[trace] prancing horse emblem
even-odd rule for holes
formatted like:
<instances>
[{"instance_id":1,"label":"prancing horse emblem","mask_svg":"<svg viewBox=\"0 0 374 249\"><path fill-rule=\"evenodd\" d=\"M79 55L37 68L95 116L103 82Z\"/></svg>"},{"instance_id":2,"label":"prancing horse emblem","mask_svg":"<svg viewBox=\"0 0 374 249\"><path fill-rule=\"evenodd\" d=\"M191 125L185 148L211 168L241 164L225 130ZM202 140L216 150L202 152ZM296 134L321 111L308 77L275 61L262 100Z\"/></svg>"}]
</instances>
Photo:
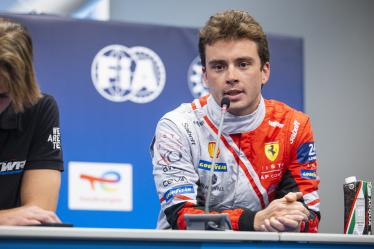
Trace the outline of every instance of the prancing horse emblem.
<instances>
[{"instance_id":1,"label":"prancing horse emblem","mask_svg":"<svg viewBox=\"0 0 374 249\"><path fill-rule=\"evenodd\" d=\"M270 143L266 143L264 148L265 150L265 154L267 158L271 161L275 161L279 153L279 143L277 142L272 142Z\"/></svg>"}]
</instances>

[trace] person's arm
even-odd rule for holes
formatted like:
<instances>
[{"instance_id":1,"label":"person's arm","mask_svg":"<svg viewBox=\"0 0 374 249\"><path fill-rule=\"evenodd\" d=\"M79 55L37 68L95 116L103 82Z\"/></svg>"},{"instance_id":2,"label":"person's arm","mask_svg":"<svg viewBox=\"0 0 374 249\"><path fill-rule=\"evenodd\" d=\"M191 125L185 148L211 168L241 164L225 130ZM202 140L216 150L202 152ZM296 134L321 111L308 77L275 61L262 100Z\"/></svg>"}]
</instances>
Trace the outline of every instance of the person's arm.
<instances>
[{"instance_id":1,"label":"person's arm","mask_svg":"<svg viewBox=\"0 0 374 249\"><path fill-rule=\"evenodd\" d=\"M301 198L301 192L297 193L290 193L284 197L273 201L264 209L257 212L242 208L220 210L218 211L213 209L210 213L214 214L219 213L227 213L232 224L233 230L250 231L267 231L271 232L286 231L294 231L299 229L300 223L308 220L309 211L299 202L296 200ZM186 229L186 223L184 219L184 214L201 214L205 213L204 206L199 206L187 201L187 202L172 206L166 209L165 212L166 216L174 218L171 219L174 229Z\"/></svg>"},{"instance_id":2,"label":"person's arm","mask_svg":"<svg viewBox=\"0 0 374 249\"><path fill-rule=\"evenodd\" d=\"M34 225L44 223L62 223L54 212L56 208L60 184L60 176L63 169L62 153L60 144L59 121L59 114L57 105L54 99L50 96L46 96L39 101L28 114L33 116L37 122L35 128L31 145L20 188L20 207L0 211L0 225Z\"/></svg>"},{"instance_id":3,"label":"person's arm","mask_svg":"<svg viewBox=\"0 0 374 249\"><path fill-rule=\"evenodd\" d=\"M54 170L26 170L22 180L20 193L21 197L21 207L0 211L0 225L37 225L43 223L62 223L54 212L56 208L60 183L60 171Z\"/></svg>"},{"instance_id":4,"label":"person's arm","mask_svg":"<svg viewBox=\"0 0 374 249\"><path fill-rule=\"evenodd\" d=\"M4 210L0 210L0 225L14 226L27 225L38 225L44 223L61 223L60 219L57 216L54 212L42 209L37 206L30 206L22 206L21 207Z\"/></svg>"},{"instance_id":5,"label":"person's arm","mask_svg":"<svg viewBox=\"0 0 374 249\"><path fill-rule=\"evenodd\" d=\"M55 211L56 209L61 179L61 172L57 170L41 169L36 169L34 170L26 170L23 177L22 182L20 194L21 194L21 205L33 206L31 205L37 206L46 210Z\"/></svg>"},{"instance_id":6,"label":"person's arm","mask_svg":"<svg viewBox=\"0 0 374 249\"><path fill-rule=\"evenodd\" d=\"M60 141L59 114L57 103L52 96L45 95L37 105L36 110L32 113L37 120L34 131L33 139L30 148L20 189L20 197L21 205L36 205L41 208L48 210L55 211L61 182L61 172L63 169L62 150Z\"/></svg>"},{"instance_id":7,"label":"person's arm","mask_svg":"<svg viewBox=\"0 0 374 249\"><path fill-rule=\"evenodd\" d=\"M300 196L296 198L298 205L303 205L309 213L307 220L293 220L298 222L297 226L293 226L289 227L287 221L291 221L284 218L294 218L288 216L275 219L266 220L265 230L280 230L276 228L286 228L282 231L317 232L320 219L320 214L319 205L320 201L318 193L319 178L317 174L317 162L313 134L309 118L306 116L296 112L295 119L299 123L299 127L297 134L294 138L290 152L290 163L287 171L283 177L281 182L278 187L277 194L277 198L281 198L287 195L291 192L301 192Z\"/></svg>"}]
</instances>

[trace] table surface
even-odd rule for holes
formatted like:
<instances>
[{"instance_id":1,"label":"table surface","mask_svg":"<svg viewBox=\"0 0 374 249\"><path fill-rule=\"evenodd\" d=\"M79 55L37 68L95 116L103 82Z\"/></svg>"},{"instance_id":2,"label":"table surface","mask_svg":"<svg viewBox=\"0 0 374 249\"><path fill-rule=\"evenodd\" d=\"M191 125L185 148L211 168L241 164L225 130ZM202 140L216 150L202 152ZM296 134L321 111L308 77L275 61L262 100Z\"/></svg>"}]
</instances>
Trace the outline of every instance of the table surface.
<instances>
[{"instance_id":1,"label":"table surface","mask_svg":"<svg viewBox=\"0 0 374 249\"><path fill-rule=\"evenodd\" d=\"M275 242L279 241L288 242L332 243L357 244L370 244L374 245L374 235L365 235L359 236L355 235L333 234L320 233L316 234L292 233L249 232L227 231L187 231L165 230L135 229L85 228L71 228L49 227L28 227L0 226L0 239L14 239L18 238L37 239L59 239L82 240L88 239L101 240L124 240L133 241L137 240L148 241L184 241L207 242L212 241L216 242L251 241L271 241Z\"/></svg>"}]
</instances>

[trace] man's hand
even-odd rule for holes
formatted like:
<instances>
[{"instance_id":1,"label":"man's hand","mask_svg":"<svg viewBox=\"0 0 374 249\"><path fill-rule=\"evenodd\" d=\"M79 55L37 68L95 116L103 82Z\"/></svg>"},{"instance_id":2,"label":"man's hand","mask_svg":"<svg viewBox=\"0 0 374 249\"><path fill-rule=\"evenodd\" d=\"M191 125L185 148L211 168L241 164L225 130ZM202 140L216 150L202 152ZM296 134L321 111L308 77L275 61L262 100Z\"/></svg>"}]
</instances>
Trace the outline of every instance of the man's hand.
<instances>
[{"instance_id":1,"label":"man's hand","mask_svg":"<svg viewBox=\"0 0 374 249\"><path fill-rule=\"evenodd\" d=\"M7 225L11 226L16 225L35 225L45 223L61 223L61 221L54 212L45 210L40 208L36 206L22 206L22 207L5 210L0 211L0 225Z\"/></svg>"},{"instance_id":2,"label":"man's hand","mask_svg":"<svg viewBox=\"0 0 374 249\"><path fill-rule=\"evenodd\" d=\"M254 222L254 226L255 230L260 231L278 232L293 231L298 231L300 227L301 222L309 220L308 219L309 212L298 200L303 197L301 192L295 193L289 193L285 196L283 198L272 201L265 209L260 211L256 214Z\"/></svg>"}]
</instances>

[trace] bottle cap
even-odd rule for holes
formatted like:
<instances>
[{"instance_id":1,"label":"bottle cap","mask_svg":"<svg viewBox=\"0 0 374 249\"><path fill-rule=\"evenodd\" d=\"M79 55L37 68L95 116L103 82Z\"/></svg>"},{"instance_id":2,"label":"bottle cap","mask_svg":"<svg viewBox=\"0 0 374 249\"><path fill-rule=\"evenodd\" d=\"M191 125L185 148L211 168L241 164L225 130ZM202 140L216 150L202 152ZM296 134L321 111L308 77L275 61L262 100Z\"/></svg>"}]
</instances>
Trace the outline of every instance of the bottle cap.
<instances>
[{"instance_id":1,"label":"bottle cap","mask_svg":"<svg viewBox=\"0 0 374 249\"><path fill-rule=\"evenodd\" d=\"M357 180L356 176L352 176L345 178L345 182L346 184L350 183L357 182Z\"/></svg>"}]
</instances>

